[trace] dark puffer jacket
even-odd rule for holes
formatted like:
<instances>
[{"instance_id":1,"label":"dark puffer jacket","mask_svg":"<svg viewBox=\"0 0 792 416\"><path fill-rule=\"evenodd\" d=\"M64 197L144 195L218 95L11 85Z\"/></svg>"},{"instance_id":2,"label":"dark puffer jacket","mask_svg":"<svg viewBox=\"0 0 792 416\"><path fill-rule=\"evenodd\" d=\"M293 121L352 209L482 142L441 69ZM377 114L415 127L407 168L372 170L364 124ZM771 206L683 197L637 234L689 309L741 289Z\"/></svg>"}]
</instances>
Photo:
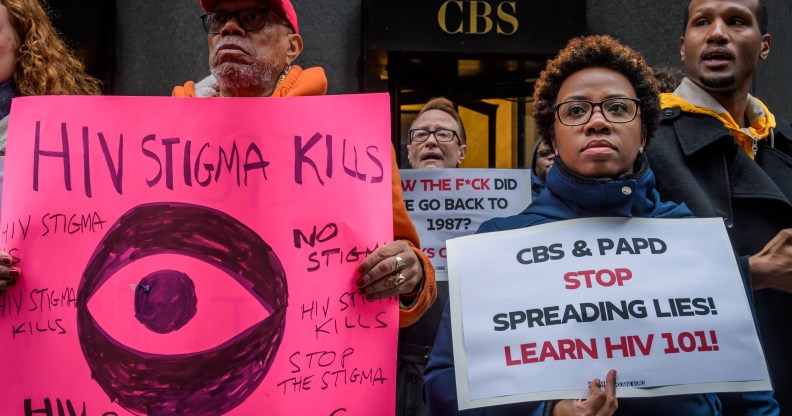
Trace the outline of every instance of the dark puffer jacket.
<instances>
[{"instance_id":1,"label":"dark puffer jacket","mask_svg":"<svg viewBox=\"0 0 792 416\"><path fill-rule=\"evenodd\" d=\"M547 189L522 213L510 217L493 219L482 224L477 233L516 229L563 220L588 217L606 217L681 218L694 216L685 206L670 202L662 202L655 186L655 177L644 156L640 156L637 161L634 174L627 175L617 180L583 178L571 172L557 158L547 177ZM546 403L538 402L514 404L458 412L456 391L449 304L447 303L429 362L424 374L424 394L432 415L476 415L483 416L529 415L542 416ZM634 399L620 399L617 415L715 415L730 414L753 415L778 415L777 405L768 392L742 394L703 394ZM725 402L734 403L728 412L722 410Z\"/></svg>"}]
</instances>

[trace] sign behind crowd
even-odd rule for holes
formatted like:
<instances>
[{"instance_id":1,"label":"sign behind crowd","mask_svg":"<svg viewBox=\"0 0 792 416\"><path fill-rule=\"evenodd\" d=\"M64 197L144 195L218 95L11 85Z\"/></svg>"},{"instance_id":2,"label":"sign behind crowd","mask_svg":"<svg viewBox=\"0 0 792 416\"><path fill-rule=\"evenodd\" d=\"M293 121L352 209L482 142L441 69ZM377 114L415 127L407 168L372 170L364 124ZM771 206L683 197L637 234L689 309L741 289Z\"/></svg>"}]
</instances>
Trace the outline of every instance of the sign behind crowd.
<instances>
[{"instance_id":1,"label":"sign behind crowd","mask_svg":"<svg viewBox=\"0 0 792 416\"><path fill-rule=\"evenodd\" d=\"M517 214L526 208L531 201L530 169L404 169L400 172L404 199L409 214L419 234L422 250L432 262L439 280L447 280L447 263L446 240L475 233L481 223L493 217L502 217Z\"/></svg>"},{"instance_id":2,"label":"sign behind crowd","mask_svg":"<svg viewBox=\"0 0 792 416\"><path fill-rule=\"evenodd\" d=\"M459 409L525 401L588 397L587 382L596 377L603 379L610 368L618 370L617 397L638 397L709 392L770 390L768 373L740 273L722 219L645 219L595 218L564 221L527 228L458 238L448 242L451 304Z\"/></svg>"},{"instance_id":3,"label":"sign behind crowd","mask_svg":"<svg viewBox=\"0 0 792 416\"><path fill-rule=\"evenodd\" d=\"M3 355L1 415L62 414L259 414L265 408L269 414L387 414L393 411L398 304L393 298L369 303L355 293L356 267L375 248L392 240L391 157L388 98L385 94L268 99L191 99L124 97L35 97L15 99L8 140L2 220L2 249L11 253L24 273L17 286L0 294L0 349Z\"/></svg>"}]
</instances>

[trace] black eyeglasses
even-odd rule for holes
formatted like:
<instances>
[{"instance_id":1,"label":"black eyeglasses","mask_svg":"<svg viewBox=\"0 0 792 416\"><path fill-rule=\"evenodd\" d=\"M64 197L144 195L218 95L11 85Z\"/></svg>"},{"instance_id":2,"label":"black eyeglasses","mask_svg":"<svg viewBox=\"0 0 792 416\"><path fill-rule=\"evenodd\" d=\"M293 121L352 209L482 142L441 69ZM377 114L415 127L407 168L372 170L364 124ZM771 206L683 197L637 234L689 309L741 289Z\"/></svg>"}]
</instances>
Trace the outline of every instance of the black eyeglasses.
<instances>
[{"instance_id":1,"label":"black eyeglasses","mask_svg":"<svg viewBox=\"0 0 792 416\"><path fill-rule=\"evenodd\" d=\"M419 143L427 141L431 135L434 135L437 142L449 142L459 137L455 131L447 129L440 129L432 131L423 129L412 129L414 130L409 130L408 135L410 141Z\"/></svg>"},{"instance_id":2,"label":"black eyeglasses","mask_svg":"<svg viewBox=\"0 0 792 416\"><path fill-rule=\"evenodd\" d=\"M588 123L593 114L593 109L599 106L605 119L610 122L615 123L628 123L635 119L641 101L638 99L623 97L617 97L604 100L600 102L593 102L582 100L573 100L560 103L553 106L561 123L568 126L576 126Z\"/></svg>"},{"instance_id":3,"label":"black eyeglasses","mask_svg":"<svg viewBox=\"0 0 792 416\"><path fill-rule=\"evenodd\" d=\"M202 15L201 18L205 31L209 34L219 34L223 27L233 18L237 21L240 27L247 32L253 32L261 29L267 24L269 15L278 16L270 10L265 8L247 8L239 11L215 11Z\"/></svg>"}]
</instances>

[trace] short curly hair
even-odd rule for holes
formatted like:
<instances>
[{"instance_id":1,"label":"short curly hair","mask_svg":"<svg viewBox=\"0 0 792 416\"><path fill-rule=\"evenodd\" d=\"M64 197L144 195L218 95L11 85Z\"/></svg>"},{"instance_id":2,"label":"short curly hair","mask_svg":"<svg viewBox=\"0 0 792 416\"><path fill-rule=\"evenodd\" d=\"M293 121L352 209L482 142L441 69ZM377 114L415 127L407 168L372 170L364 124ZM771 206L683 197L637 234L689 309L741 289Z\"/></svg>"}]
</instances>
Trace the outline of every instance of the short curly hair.
<instances>
[{"instance_id":1,"label":"short curly hair","mask_svg":"<svg viewBox=\"0 0 792 416\"><path fill-rule=\"evenodd\" d=\"M640 53L610 37L611 36L589 36L573 38L554 59L550 60L535 84L534 96L534 117L539 135L553 148L552 140L555 136L554 128L555 114L553 107L556 103L557 97L562 84L569 76L581 70L594 67L608 68L624 75L629 80L641 102L640 106L642 127L647 143L656 129L660 112L658 89L652 70L647 64Z\"/></svg>"}]
</instances>

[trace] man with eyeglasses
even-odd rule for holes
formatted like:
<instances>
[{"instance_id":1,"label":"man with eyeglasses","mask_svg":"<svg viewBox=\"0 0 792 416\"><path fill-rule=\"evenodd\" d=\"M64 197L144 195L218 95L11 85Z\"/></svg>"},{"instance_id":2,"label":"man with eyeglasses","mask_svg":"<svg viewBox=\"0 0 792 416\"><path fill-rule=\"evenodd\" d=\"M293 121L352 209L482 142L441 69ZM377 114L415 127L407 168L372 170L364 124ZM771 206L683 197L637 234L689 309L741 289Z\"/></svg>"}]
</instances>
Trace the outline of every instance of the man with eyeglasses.
<instances>
[{"instance_id":1,"label":"man with eyeglasses","mask_svg":"<svg viewBox=\"0 0 792 416\"><path fill-rule=\"evenodd\" d=\"M412 169L455 168L459 166L465 158L466 150L466 140L465 131L460 118L451 101L441 97L430 100L425 104L411 125L408 135L408 159Z\"/></svg>"},{"instance_id":2,"label":"man with eyeglasses","mask_svg":"<svg viewBox=\"0 0 792 416\"><path fill-rule=\"evenodd\" d=\"M196 84L191 81L174 88L172 95L182 97L275 97L325 95L327 88L327 80L321 68L303 69L293 64L303 49L303 42L298 30L298 21L295 9L290 0L199 0L206 13L200 19L208 36L210 76ZM436 286L431 262L420 250L418 235L407 213L402 196L397 164L392 154L392 194L394 241L379 247L360 264L356 281L359 295L371 301L398 295L400 300L399 326L403 327L411 325L420 318L436 298Z\"/></svg>"},{"instance_id":3,"label":"man with eyeglasses","mask_svg":"<svg viewBox=\"0 0 792 416\"><path fill-rule=\"evenodd\" d=\"M290 1L232 0L201 0L201 4L206 12L201 18L203 26L208 34L210 76L196 84L190 81L174 89L173 96L204 97L267 97L325 95L327 88L327 80L322 68L316 67L304 70L296 65L292 65L303 49L303 41L298 32L297 15Z\"/></svg>"},{"instance_id":4,"label":"man with eyeglasses","mask_svg":"<svg viewBox=\"0 0 792 416\"><path fill-rule=\"evenodd\" d=\"M423 106L412 123L408 132L408 159L412 169L425 169L458 168L464 159L466 150L466 136L463 124L452 102L444 97L438 97L430 100ZM423 402L423 370L434 341L445 304L448 299L448 282L438 282L438 293L436 302L415 325L400 330L397 366L397 381L396 416L428 416L429 414Z\"/></svg>"},{"instance_id":5,"label":"man with eyeglasses","mask_svg":"<svg viewBox=\"0 0 792 416\"><path fill-rule=\"evenodd\" d=\"M756 313L775 394L783 414L792 413L792 355L789 351L792 335L789 328L792 314L792 125L776 118L762 102L749 94L757 64L770 56L771 36L767 32L769 13L763 0L692 0L685 9L680 52L687 76L672 94L661 94L661 123L647 151L662 196L676 202L684 202L697 217L722 217L743 270L750 270L749 283L752 287Z\"/></svg>"}]
</instances>

